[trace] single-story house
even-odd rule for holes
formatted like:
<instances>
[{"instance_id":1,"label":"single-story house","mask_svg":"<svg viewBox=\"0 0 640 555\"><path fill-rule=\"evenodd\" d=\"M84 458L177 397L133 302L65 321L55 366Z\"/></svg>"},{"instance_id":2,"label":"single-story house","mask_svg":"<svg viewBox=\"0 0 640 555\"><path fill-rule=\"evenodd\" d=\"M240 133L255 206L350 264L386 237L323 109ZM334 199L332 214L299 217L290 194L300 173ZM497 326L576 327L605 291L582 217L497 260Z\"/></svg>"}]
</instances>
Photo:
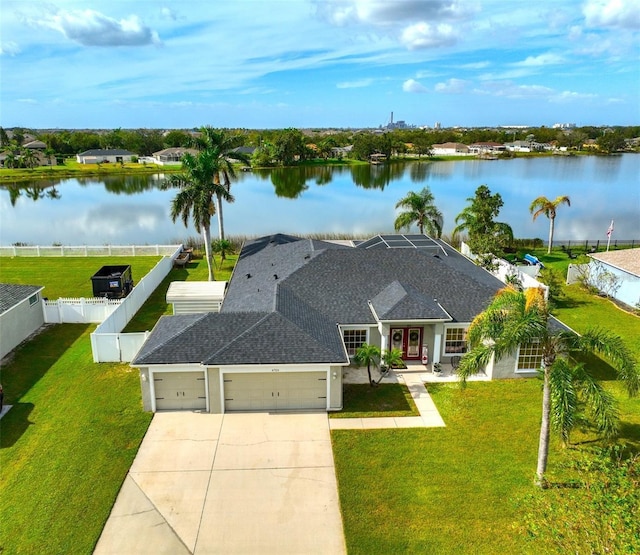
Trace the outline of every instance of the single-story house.
<instances>
[{"instance_id":1,"label":"single-story house","mask_svg":"<svg viewBox=\"0 0 640 555\"><path fill-rule=\"evenodd\" d=\"M128 150L120 149L91 149L78 154L76 156L78 163L86 164L109 163L129 163L135 155Z\"/></svg>"},{"instance_id":2,"label":"single-story house","mask_svg":"<svg viewBox=\"0 0 640 555\"><path fill-rule=\"evenodd\" d=\"M21 285L0 283L0 359L5 356L44 324L44 312L41 292L44 288L43 286L29 285Z\"/></svg>"},{"instance_id":3,"label":"single-story house","mask_svg":"<svg viewBox=\"0 0 640 555\"><path fill-rule=\"evenodd\" d=\"M443 155L453 156L458 155L468 155L471 153L469 147L466 145L461 143L447 142L448 143L436 144L432 145L432 152L434 156Z\"/></svg>"},{"instance_id":4,"label":"single-story house","mask_svg":"<svg viewBox=\"0 0 640 555\"><path fill-rule=\"evenodd\" d=\"M23 148L27 148L33 150L43 150L47 148L47 146L43 141L37 140L33 140L22 144Z\"/></svg>"},{"instance_id":5,"label":"single-story house","mask_svg":"<svg viewBox=\"0 0 640 555\"><path fill-rule=\"evenodd\" d=\"M478 142L468 146L470 153L475 154L497 153L504 152L506 149L505 145L500 143L494 142Z\"/></svg>"},{"instance_id":6,"label":"single-story house","mask_svg":"<svg viewBox=\"0 0 640 555\"><path fill-rule=\"evenodd\" d=\"M140 371L144 410L197 409L215 413L238 410L314 409L335 410L342 409L342 375L358 348L365 342L379 346L382 350L399 349L405 362L426 369L433 363L451 364L466 351L466 333L471 320L486 307L503 283L444 242L424 235L382 235L358 244L347 245L278 234L250 241L243 246L219 313L185 314L161 317L131 364ZM484 368L489 379L534 375L542 357L533 345Z\"/></svg>"},{"instance_id":7,"label":"single-story house","mask_svg":"<svg viewBox=\"0 0 640 555\"><path fill-rule=\"evenodd\" d=\"M188 153L195 156L198 152L197 149L192 148L172 147L153 153L152 157L155 164L160 165L175 165L180 164L184 155Z\"/></svg>"},{"instance_id":8,"label":"single-story house","mask_svg":"<svg viewBox=\"0 0 640 555\"><path fill-rule=\"evenodd\" d=\"M632 307L636 306L640 301L640 248L634 248L630 249L618 250L608 252L594 253L589 255L593 260L602 265L604 270L611 273L616 279L619 287L611 292L612 296L618 300Z\"/></svg>"}]
</instances>

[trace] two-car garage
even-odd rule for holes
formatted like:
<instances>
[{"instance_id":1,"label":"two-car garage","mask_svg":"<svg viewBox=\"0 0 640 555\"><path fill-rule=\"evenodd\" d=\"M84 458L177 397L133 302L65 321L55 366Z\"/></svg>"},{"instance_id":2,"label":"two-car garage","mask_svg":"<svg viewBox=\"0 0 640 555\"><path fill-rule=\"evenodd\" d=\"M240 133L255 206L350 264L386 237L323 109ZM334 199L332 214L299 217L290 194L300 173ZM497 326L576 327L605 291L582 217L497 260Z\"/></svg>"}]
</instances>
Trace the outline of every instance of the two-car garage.
<instances>
[{"instance_id":1,"label":"two-car garage","mask_svg":"<svg viewBox=\"0 0 640 555\"><path fill-rule=\"evenodd\" d=\"M327 401L329 368L325 367L321 370L317 367L308 369L294 368L282 370L270 368L259 372L254 369L237 368L232 370L210 369L200 369L194 366L154 368L147 375L152 384L151 395L153 401L152 410L199 410L215 412L244 411L261 411L327 409L329 405Z\"/></svg>"},{"instance_id":2,"label":"two-car garage","mask_svg":"<svg viewBox=\"0 0 640 555\"><path fill-rule=\"evenodd\" d=\"M225 411L280 410L309 409L327 409L327 372L271 372L253 373L230 373L224 374L224 401Z\"/></svg>"}]
</instances>

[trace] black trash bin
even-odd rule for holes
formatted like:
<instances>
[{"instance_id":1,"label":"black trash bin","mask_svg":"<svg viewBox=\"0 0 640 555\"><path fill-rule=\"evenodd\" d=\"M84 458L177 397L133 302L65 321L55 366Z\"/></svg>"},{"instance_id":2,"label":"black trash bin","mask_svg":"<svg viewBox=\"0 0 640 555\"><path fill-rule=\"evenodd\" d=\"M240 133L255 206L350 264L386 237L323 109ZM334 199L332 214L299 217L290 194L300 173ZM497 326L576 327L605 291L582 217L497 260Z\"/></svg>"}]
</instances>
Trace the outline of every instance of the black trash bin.
<instances>
[{"instance_id":1,"label":"black trash bin","mask_svg":"<svg viewBox=\"0 0 640 555\"><path fill-rule=\"evenodd\" d=\"M94 297L123 298L127 296L134 287L130 265L121 265L117 266L103 266L92 277L93 293Z\"/></svg>"}]
</instances>

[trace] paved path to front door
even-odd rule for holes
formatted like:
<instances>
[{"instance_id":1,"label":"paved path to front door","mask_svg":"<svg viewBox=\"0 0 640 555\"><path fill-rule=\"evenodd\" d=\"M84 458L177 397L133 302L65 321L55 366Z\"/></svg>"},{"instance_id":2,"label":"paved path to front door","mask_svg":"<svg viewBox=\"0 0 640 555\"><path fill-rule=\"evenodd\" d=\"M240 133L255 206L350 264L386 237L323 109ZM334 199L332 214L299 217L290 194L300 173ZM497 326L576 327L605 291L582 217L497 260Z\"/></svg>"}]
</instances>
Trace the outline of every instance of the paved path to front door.
<instances>
[{"instance_id":1,"label":"paved path to front door","mask_svg":"<svg viewBox=\"0 0 640 555\"><path fill-rule=\"evenodd\" d=\"M375 429L398 428L444 427L445 423L427 391L420 373L412 372L401 373L396 371L398 381L405 383L421 416L406 417L347 418L328 418L331 430L348 429Z\"/></svg>"},{"instance_id":2,"label":"paved path to front door","mask_svg":"<svg viewBox=\"0 0 640 555\"><path fill-rule=\"evenodd\" d=\"M134 462L126 478L94 552L98 554L272 554L345 554L345 548L327 413L236 413L221 415L192 412L168 412L155 415Z\"/></svg>"}]
</instances>

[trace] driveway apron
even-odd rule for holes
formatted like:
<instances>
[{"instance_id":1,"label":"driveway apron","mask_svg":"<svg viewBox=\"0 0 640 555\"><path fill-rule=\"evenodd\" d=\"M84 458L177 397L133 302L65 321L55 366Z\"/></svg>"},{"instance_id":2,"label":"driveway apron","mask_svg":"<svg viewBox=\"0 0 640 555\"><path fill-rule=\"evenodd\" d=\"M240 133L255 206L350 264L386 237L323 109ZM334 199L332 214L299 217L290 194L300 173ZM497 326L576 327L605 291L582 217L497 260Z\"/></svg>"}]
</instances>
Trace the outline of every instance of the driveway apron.
<instances>
[{"instance_id":1,"label":"driveway apron","mask_svg":"<svg viewBox=\"0 0 640 555\"><path fill-rule=\"evenodd\" d=\"M96 554L128 553L179 554L341 554L346 552L341 519L327 413L233 413L221 415L192 412L156 413L118 496L95 550Z\"/></svg>"}]
</instances>

